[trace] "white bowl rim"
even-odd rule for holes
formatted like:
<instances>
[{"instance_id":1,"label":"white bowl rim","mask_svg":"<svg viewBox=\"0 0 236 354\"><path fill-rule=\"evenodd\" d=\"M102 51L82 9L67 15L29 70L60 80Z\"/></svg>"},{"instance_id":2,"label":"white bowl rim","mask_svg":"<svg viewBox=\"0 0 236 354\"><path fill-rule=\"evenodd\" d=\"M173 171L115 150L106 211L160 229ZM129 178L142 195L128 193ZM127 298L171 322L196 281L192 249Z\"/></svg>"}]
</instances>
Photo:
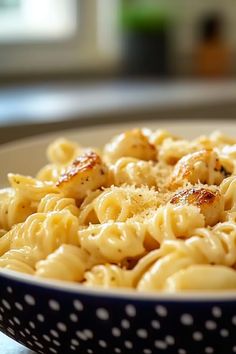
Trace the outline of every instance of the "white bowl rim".
<instances>
[{"instance_id":1,"label":"white bowl rim","mask_svg":"<svg viewBox=\"0 0 236 354\"><path fill-rule=\"evenodd\" d=\"M225 302L236 301L236 290L228 291L188 291L172 293L156 292L139 292L133 289L119 288L111 288L107 289L96 287L90 288L78 283L49 279L42 279L31 275L20 273L19 272L6 269L0 269L0 280L2 275L9 280L20 282L22 284L37 286L46 289L61 291L72 294L76 296L82 295L84 296L103 297L124 299L136 301L147 301L178 302Z\"/></svg>"}]
</instances>

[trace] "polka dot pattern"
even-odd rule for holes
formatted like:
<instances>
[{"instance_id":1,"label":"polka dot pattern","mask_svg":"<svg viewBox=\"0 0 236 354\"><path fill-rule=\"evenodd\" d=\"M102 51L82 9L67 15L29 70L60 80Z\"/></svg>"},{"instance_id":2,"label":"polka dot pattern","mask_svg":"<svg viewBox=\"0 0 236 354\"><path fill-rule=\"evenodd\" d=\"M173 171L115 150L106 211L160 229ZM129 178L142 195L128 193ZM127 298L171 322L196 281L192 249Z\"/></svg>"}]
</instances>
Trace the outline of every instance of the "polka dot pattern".
<instances>
[{"instance_id":1,"label":"polka dot pattern","mask_svg":"<svg viewBox=\"0 0 236 354\"><path fill-rule=\"evenodd\" d=\"M215 330L217 327L217 323L215 321L209 320L205 322L205 325L206 329L211 330Z\"/></svg>"},{"instance_id":2,"label":"polka dot pattern","mask_svg":"<svg viewBox=\"0 0 236 354\"><path fill-rule=\"evenodd\" d=\"M51 310L58 311L60 310L60 304L55 300L51 299L50 301L49 299L48 305L49 303L49 307Z\"/></svg>"},{"instance_id":3,"label":"polka dot pattern","mask_svg":"<svg viewBox=\"0 0 236 354\"><path fill-rule=\"evenodd\" d=\"M129 304L125 307L125 311L127 315L131 317L135 317L136 313L136 309L133 305Z\"/></svg>"},{"instance_id":4,"label":"polka dot pattern","mask_svg":"<svg viewBox=\"0 0 236 354\"><path fill-rule=\"evenodd\" d=\"M184 325L188 326L192 325L194 321L193 318L190 314L183 314L182 316L181 314L180 322Z\"/></svg>"},{"instance_id":5,"label":"polka dot pattern","mask_svg":"<svg viewBox=\"0 0 236 354\"><path fill-rule=\"evenodd\" d=\"M157 315L158 313L158 316L162 317L166 317L168 313L167 308L165 306L159 305L155 308Z\"/></svg>"},{"instance_id":6,"label":"polka dot pattern","mask_svg":"<svg viewBox=\"0 0 236 354\"><path fill-rule=\"evenodd\" d=\"M34 297L28 294L27 293L24 297L26 303L31 306L35 306L35 301Z\"/></svg>"},{"instance_id":7,"label":"polka dot pattern","mask_svg":"<svg viewBox=\"0 0 236 354\"><path fill-rule=\"evenodd\" d=\"M125 329L129 329L130 327L130 323L127 319L123 319L121 322L121 327Z\"/></svg>"},{"instance_id":8,"label":"polka dot pattern","mask_svg":"<svg viewBox=\"0 0 236 354\"><path fill-rule=\"evenodd\" d=\"M177 304L156 300L134 301L109 297L104 300L102 296L79 295L72 292L64 293L61 297L57 291L44 292L41 288L39 293L28 287L20 291L16 285L9 281L3 292L0 301L0 329L10 336L15 338L23 343L29 348L39 353L74 353L78 352L91 354L102 353L121 353L153 354L157 353L198 354L222 354L218 349L223 347L227 349L227 354L236 353L236 344L233 336L236 325L236 302L230 306L226 306L222 303L207 304L203 302L203 307L199 301L198 305L181 302ZM182 342L181 337L182 333L187 333L187 341Z\"/></svg>"},{"instance_id":9,"label":"polka dot pattern","mask_svg":"<svg viewBox=\"0 0 236 354\"><path fill-rule=\"evenodd\" d=\"M96 311L96 313L97 317L101 320L107 320L109 319L109 315L108 311L104 308L98 308Z\"/></svg>"}]
</instances>

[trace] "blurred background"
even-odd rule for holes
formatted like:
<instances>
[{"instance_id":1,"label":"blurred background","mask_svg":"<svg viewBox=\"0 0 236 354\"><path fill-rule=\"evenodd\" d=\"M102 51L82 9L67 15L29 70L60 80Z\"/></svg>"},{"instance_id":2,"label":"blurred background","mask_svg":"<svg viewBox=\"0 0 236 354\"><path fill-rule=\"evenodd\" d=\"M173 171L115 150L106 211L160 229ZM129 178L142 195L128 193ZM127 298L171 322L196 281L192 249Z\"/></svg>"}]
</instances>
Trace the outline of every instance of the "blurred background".
<instances>
[{"instance_id":1,"label":"blurred background","mask_svg":"<svg viewBox=\"0 0 236 354\"><path fill-rule=\"evenodd\" d=\"M46 131L107 122L145 119L192 118L236 118L236 0L39 0L0 0L0 142Z\"/></svg>"}]
</instances>

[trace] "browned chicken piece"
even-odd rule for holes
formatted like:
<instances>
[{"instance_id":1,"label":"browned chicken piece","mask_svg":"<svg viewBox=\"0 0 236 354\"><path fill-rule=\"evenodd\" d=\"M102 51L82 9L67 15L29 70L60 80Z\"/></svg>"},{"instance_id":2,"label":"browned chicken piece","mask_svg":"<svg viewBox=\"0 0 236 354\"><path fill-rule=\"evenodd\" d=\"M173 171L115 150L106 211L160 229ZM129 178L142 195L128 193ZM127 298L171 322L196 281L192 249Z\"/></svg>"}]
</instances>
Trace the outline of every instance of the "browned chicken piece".
<instances>
[{"instance_id":1,"label":"browned chicken piece","mask_svg":"<svg viewBox=\"0 0 236 354\"><path fill-rule=\"evenodd\" d=\"M110 143L106 144L104 149L104 153L109 163L113 163L117 160L122 157L132 157L143 160L150 160L157 161L157 150L154 145L149 142L148 137L144 135L140 129L133 129L135 130L128 131L121 134L112 139Z\"/></svg>"},{"instance_id":2,"label":"browned chicken piece","mask_svg":"<svg viewBox=\"0 0 236 354\"><path fill-rule=\"evenodd\" d=\"M86 153L83 155L78 157L67 169L64 174L62 174L56 184L64 196L73 198L79 200L81 200L85 198L88 192L93 191L103 186L106 186L108 178L108 170L106 166L101 159L96 153L91 151Z\"/></svg>"},{"instance_id":3,"label":"browned chicken piece","mask_svg":"<svg viewBox=\"0 0 236 354\"><path fill-rule=\"evenodd\" d=\"M179 191L174 194L170 200L170 204L182 204L180 205L188 204L196 206L200 208L201 212L204 216L206 225L212 226L221 221L224 209L224 199L217 187L212 187L208 188L201 186L197 187L184 189Z\"/></svg>"},{"instance_id":4,"label":"browned chicken piece","mask_svg":"<svg viewBox=\"0 0 236 354\"><path fill-rule=\"evenodd\" d=\"M233 164L229 171L224 167L220 161L218 154L213 150L201 150L201 151L189 154L180 159L176 165L172 173L169 185L169 189L174 190L182 186L188 182L193 185L197 183L201 183L211 185L219 185L223 179L229 176L233 171Z\"/></svg>"}]
</instances>

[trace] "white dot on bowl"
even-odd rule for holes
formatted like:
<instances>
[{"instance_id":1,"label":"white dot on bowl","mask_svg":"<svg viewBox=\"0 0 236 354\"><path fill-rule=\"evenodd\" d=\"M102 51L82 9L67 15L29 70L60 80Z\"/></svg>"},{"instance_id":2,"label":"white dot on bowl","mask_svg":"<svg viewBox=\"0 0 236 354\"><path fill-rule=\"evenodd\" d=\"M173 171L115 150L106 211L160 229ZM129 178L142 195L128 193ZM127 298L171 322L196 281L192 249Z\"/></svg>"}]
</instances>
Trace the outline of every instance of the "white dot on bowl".
<instances>
[{"instance_id":1,"label":"white dot on bowl","mask_svg":"<svg viewBox=\"0 0 236 354\"><path fill-rule=\"evenodd\" d=\"M166 349L167 347L167 345L164 341L160 340L156 340L154 343L155 347L159 349Z\"/></svg>"},{"instance_id":2,"label":"white dot on bowl","mask_svg":"<svg viewBox=\"0 0 236 354\"><path fill-rule=\"evenodd\" d=\"M115 337L119 337L121 334L121 330L119 328L115 327L113 327L111 331L113 336Z\"/></svg>"},{"instance_id":3,"label":"white dot on bowl","mask_svg":"<svg viewBox=\"0 0 236 354\"><path fill-rule=\"evenodd\" d=\"M32 337L36 342L38 339L34 334Z\"/></svg>"},{"instance_id":4,"label":"white dot on bowl","mask_svg":"<svg viewBox=\"0 0 236 354\"><path fill-rule=\"evenodd\" d=\"M197 331L193 333L193 339L196 341L201 341L203 338L203 336L201 332Z\"/></svg>"},{"instance_id":5,"label":"white dot on bowl","mask_svg":"<svg viewBox=\"0 0 236 354\"><path fill-rule=\"evenodd\" d=\"M31 306L34 306L36 302L35 301L34 297L28 294L24 296L24 299L27 304Z\"/></svg>"},{"instance_id":6,"label":"white dot on bowl","mask_svg":"<svg viewBox=\"0 0 236 354\"><path fill-rule=\"evenodd\" d=\"M60 346L60 342L54 339L53 338L53 343L57 346L59 347Z\"/></svg>"},{"instance_id":7,"label":"white dot on bowl","mask_svg":"<svg viewBox=\"0 0 236 354\"><path fill-rule=\"evenodd\" d=\"M11 294L12 292L13 294L13 289L12 288L8 286L6 289L7 289L7 292Z\"/></svg>"},{"instance_id":8,"label":"white dot on bowl","mask_svg":"<svg viewBox=\"0 0 236 354\"><path fill-rule=\"evenodd\" d=\"M101 320L108 320L109 318L109 312L104 308L98 308L96 311L96 313L97 317Z\"/></svg>"},{"instance_id":9,"label":"white dot on bowl","mask_svg":"<svg viewBox=\"0 0 236 354\"><path fill-rule=\"evenodd\" d=\"M79 341L76 339L72 339L71 342L74 346L79 346Z\"/></svg>"},{"instance_id":10,"label":"white dot on bowl","mask_svg":"<svg viewBox=\"0 0 236 354\"><path fill-rule=\"evenodd\" d=\"M236 352L236 346L233 346L232 350L235 354Z\"/></svg>"},{"instance_id":11,"label":"white dot on bowl","mask_svg":"<svg viewBox=\"0 0 236 354\"><path fill-rule=\"evenodd\" d=\"M10 319L9 321L10 325L14 326L15 325L13 321L13 320Z\"/></svg>"},{"instance_id":12,"label":"white dot on bowl","mask_svg":"<svg viewBox=\"0 0 236 354\"><path fill-rule=\"evenodd\" d=\"M22 337L26 337L25 336L24 332L21 331L19 332Z\"/></svg>"},{"instance_id":13,"label":"white dot on bowl","mask_svg":"<svg viewBox=\"0 0 236 354\"><path fill-rule=\"evenodd\" d=\"M51 340L49 336L44 334L43 337L46 341L51 342Z\"/></svg>"},{"instance_id":14,"label":"white dot on bowl","mask_svg":"<svg viewBox=\"0 0 236 354\"><path fill-rule=\"evenodd\" d=\"M27 340L27 344L30 346L32 346L32 342L28 341Z\"/></svg>"},{"instance_id":15,"label":"white dot on bowl","mask_svg":"<svg viewBox=\"0 0 236 354\"><path fill-rule=\"evenodd\" d=\"M69 316L71 321L74 322L78 322L78 316L76 314L72 313L73 314L69 314L71 315Z\"/></svg>"},{"instance_id":16,"label":"white dot on bowl","mask_svg":"<svg viewBox=\"0 0 236 354\"><path fill-rule=\"evenodd\" d=\"M57 353L57 350L53 348L49 348L49 352L50 351L54 353Z\"/></svg>"},{"instance_id":17,"label":"white dot on bowl","mask_svg":"<svg viewBox=\"0 0 236 354\"><path fill-rule=\"evenodd\" d=\"M193 324L194 321L192 315L185 313L186 314L182 314L180 318L180 321L183 325L188 326L194 325Z\"/></svg>"},{"instance_id":18,"label":"white dot on bowl","mask_svg":"<svg viewBox=\"0 0 236 354\"><path fill-rule=\"evenodd\" d=\"M75 348L72 344L70 347L71 350L76 351L76 346Z\"/></svg>"},{"instance_id":19,"label":"white dot on bowl","mask_svg":"<svg viewBox=\"0 0 236 354\"><path fill-rule=\"evenodd\" d=\"M0 307L0 312L4 313L5 312L4 308Z\"/></svg>"},{"instance_id":20,"label":"white dot on bowl","mask_svg":"<svg viewBox=\"0 0 236 354\"><path fill-rule=\"evenodd\" d=\"M15 334L15 333L14 329L13 329L9 327L8 326L7 330L10 334L14 336Z\"/></svg>"},{"instance_id":21,"label":"white dot on bowl","mask_svg":"<svg viewBox=\"0 0 236 354\"><path fill-rule=\"evenodd\" d=\"M124 346L128 349L132 349L133 347L133 343L130 341L126 340L125 342L124 340Z\"/></svg>"},{"instance_id":22,"label":"white dot on bowl","mask_svg":"<svg viewBox=\"0 0 236 354\"><path fill-rule=\"evenodd\" d=\"M165 338L165 342L169 345L174 345L175 343L175 338L173 336L169 335L168 334Z\"/></svg>"},{"instance_id":23,"label":"white dot on bowl","mask_svg":"<svg viewBox=\"0 0 236 354\"><path fill-rule=\"evenodd\" d=\"M51 299L51 301L50 299L48 303L50 308L51 309L55 311L59 311L60 309L60 304L55 300Z\"/></svg>"},{"instance_id":24,"label":"white dot on bowl","mask_svg":"<svg viewBox=\"0 0 236 354\"><path fill-rule=\"evenodd\" d=\"M178 354L186 354L186 350L181 348L178 350Z\"/></svg>"},{"instance_id":25,"label":"white dot on bowl","mask_svg":"<svg viewBox=\"0 0 236 354\"><path fill-rule=\"evenodd\" d=\"M209 320L205 322L205 325L206 329L211 330L215 330L217 327L217 325L215 321Z\"/></svg>"},{"instance_id":26,"label":"white dot on bowl","mask_svg":"<svg viewBox=\"0 0 236 354\"><path fill-rule=\"evenodd\" d=\"M29 336L31 333L29 329L27 328L26 327L25 331Z\"/></svg>"},{"instance_id":27,"label":"white dot on bowl","mask_svg":"<svg viewBox=\"0 0 236 354\"><path fill-rule=\"evenodd\" d=\"M228 337L229 335L229 331L226 329L221 329L220 331L220 335L223 337Z\"/></svg>"},{"instance_id":28,"label":"white dot on bowl","mask_svg":"<svg viewBox=\"0 0 236 354\"><path fill-rule=\"evenodd\" d=\"M133 305L129 304L125 307L125 310L126 314L130 317L135 317L136 315L136 309Z\"/></svg>"},{"instance_id":29,"label":"white dot on bowl","mask_svg":"<svg viewBox=\"0 0 236 354\"><path fill-rule=\"evenodd\" d=\"M151 350L147 348L146 347L143 351L144 354L152 354L152 350Z\"/></svg>"},{"instance_id":30,"label":"white dot on bowl","mask_svg":"<svg viewBox=\"0 0 236 354\"><path fill-rule=\"evenodd\" d=\"M35 343L39 348L43 349L44 348L42 344L36 341Z\"/></svg>"},{"instance_id":31,"label":"white dot on bowl","mask_svg":"<svg viewBox=\"0 0 236 354\"><path fill-rule=\"evenodd\" d=\"M93 336L93 332L89 329L84 329L83 332L86 337L90 339L92 339L94 335Z\"/></svg>"},{"instance_id":32,"label":"white dot on bowl","mask_svg":"<svg viewBox=\"0 0 236 354\"><path fill-rule=\"evenodd\" d=\"M130 323L127 319L123 319L121 322L121 327L125 329L129 329L130 327Z\"/></svg>"},{"instance_id":33,"label":"white dot on bowl","mask_svg":"<svg viewBox=\"0 0 236 354\"><path fill-rule=\"evenodd\" d=\"M161 305L157 305L159 306L156 306L155 310L157 314L161 317L166 317L168 313L167 309L165 309L167 308Z\"/></svg>"},{"instance_id":34,"label":"white dot on bowl","mask_svg":"<svg viewBox=\"0 0 236 354\"><path fill-rule=\"evenodd\" d=\"M76 299L73 303L76 310L78 311L82 311L83 309L83 305L81 301L77 300Z\"/></svg>"},{"instance_id":35,"label":"white dot on bowl","mask_svg":"<svg viewBox=\"0 0 236 354\"><path fill-rule=\"evenodd\" d=\"M207 354L211 354L214 353L214 349L211 347L206 347L205 349L205 353Z\"/></svg>"},{"instance_id":36,"label":"white dot on bowl","mask_svg":"<svg viewBox=\"0 0 236 354\"><path fill-rule=\"evenodd\" d=\"M86 341L87 339L86 335L81 331L77 330L79 331L76 331L76 336L82 340Z\"/></svg>"},{"instance_id":37,"label":"white dot on bowl","mask_svg":"<svg viewBox=\"0 0 236 354\"><path fill-rule=\"evenodd\" d=\"M15 306L19 311L23 311L23 307L19 302L15 302Z\"/></svg>"},{"instance_id":38,"label":"white dot on bowl","mask_svg":"<svg viewBox=\"0 0 236 354\"><path fill-rule=\"evenodd\" d=\"M57 327L60 331L65 332L67 331L67 327L64 323L60 322L58 324L57 322Z\"/></svg>"},{"instance_id":39,"label":"white dot on bowl","mask_svg":"<svg viewBox=\"0 0 236 354\"><path fill-rule=\"evenodd\" d=\"M3 321L3 317L0 313L0 321Z\"/></svg>"},{"instance_id":40,"label":"white dot on bowl","mask_svg":"<svg viewBox=\"0 0 236 354\"><path fill-rule=\"evenodd\" d=\"M103 340L99 340L98 342L99 346L103 347L101 348L106 348L107 347L107 343Z\"/></svg>"},{"instance_id":41,"label":"white dot on bowl","mask_svg":"<svg viewBox=\"0 0 236 354\"><path fill-rule=\"evenodd\" d=\"M234 324L236 327L236 316L233 316L232 319L233 326Z\"/></svg>"},{"instance_id":42,"label":"white dot on bowl","mask_svg":"<svg viewBox=\"0 0 236 354\"><path fill-rule=\"evenodd\" d=\"M37 316L36 317L39 322L44 322L45 321L45 317L41 314L37 314Z\"/></svg>"},{"instance_id":43,"label":"white dot on bowl","mask_svg":"<svg viewBox=\"0 0 236 354\"><path fill-rule=\"evenodd\" d=\"M222 315L222 311L220 307L214 306L212 309L212 315L217 318L220 318Z\"/></svg>"},{"instance_id":44,"label":"white dot on bowl","mask_svg":"<svg viewBox=\"0 0 236 354\"><path fill-rule=\"evenodd\" d=\"M21 324L20 320L16 317L13 317L13 321L17 324L20 325Z\"/></svg>"},{"instance_id":45,"label":"white dot on bowl","mask_svg":"<svg viewBox=\"0 0 236 354\"><path fill-rule=\"evenodd\" d=\"M141 329L143 328L139 329L138 328L137 332L136 332L138 337L143 338L147 338L148 337L148 333L146 329Z\"/></svg>"},{"instance_id":46,"label":"white dot on bowl","mask_svg":"<svg viewBox=\"0 0 236 354\"><path fill-rule=\"evenodd\" d=\"M151 326L155 329L160 329L161 325L160 327L160 322L156 320L152 320L151 322Z\"/></svg>"},{"instance_id":47,"label":"white dot on bowl","mask_svg":"<svg viewBox=\"0 0 236 354\"><path fill-rule=\"evenodd\" d=\"M55 330L51 329L50 332L54 337L58 338L59 336L58 332Z\"/></svg>"},{"instance_id":48,"label":"white dot on bowl","mask_svg":"<svg viewBox=\"0 0 236 354\"><path fill-rule=\"evenodd\" d=\"M121 349L119 348L114 348L115 353L121 353Z\"/></svg>"},{"instance_id":49,"label":"white dot on bowl","mask_svg":"<svg viewBox=\"0 0 236 354\"><path fill-rule=\"evenodd\" d=\"M89 354L93 354L93 350L91 349L87 349L87 353Z\"/></svg>"},{"instance_id":50,"label":"white dot on bowl","mask_svg":"<svg viewBox=\"0 0 236 354\"><path fill-rule=\"evenodd\" d=\"M34 322L30 321L29 324L30 327L34 329L35 329L36 326L35 326Z\"/></svg>"},{"instance_id":51,"label":"white dot on bowl","mask_svg":"<svg viewBox=\"0 0 236 354\"><path fill-rule=\"evenodd\" d=\"M11 307L9 303L4 299L2 299L2 303L5 308L9 310L11 310Z\"/></svg>"}]
</instances>

